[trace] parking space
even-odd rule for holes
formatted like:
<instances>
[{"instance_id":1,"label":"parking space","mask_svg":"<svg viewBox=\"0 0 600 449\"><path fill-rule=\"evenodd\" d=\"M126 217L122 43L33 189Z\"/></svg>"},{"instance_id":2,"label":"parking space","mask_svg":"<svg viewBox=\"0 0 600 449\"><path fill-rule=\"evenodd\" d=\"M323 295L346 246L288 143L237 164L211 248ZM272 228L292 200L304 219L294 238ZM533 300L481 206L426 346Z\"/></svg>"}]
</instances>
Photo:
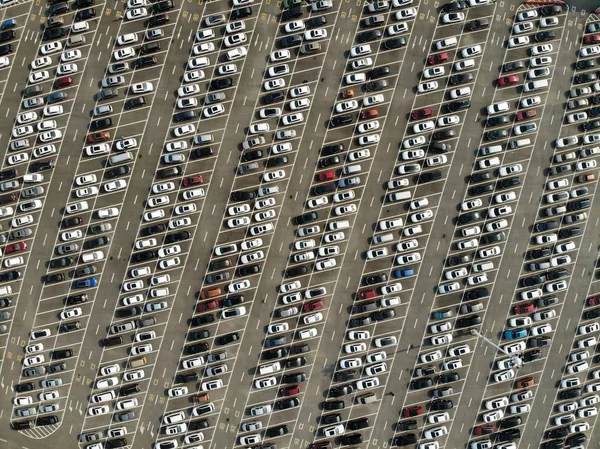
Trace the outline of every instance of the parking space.
<instances>
[{"instance_id":1,"label":"parking space","mask_svg":"<svg viewBox=\"0 0 600 449\"><path fill-rule=\"evenodd\" d=\"M16 4L0 11L0 24L17 33L4 67L0 56L0 95L15 123L0 133L8 147L0 173L0 243L0 348L6 355L0 366L8 400L0 415L9 416L15 443L26 448L31 437L43 446L73 440L86 449L151 446L158 449L212 447L302 448L411 446L426 449L453 447L516 449L516 445L594 445L599 384L597 275L588 284L595 240L600 87L596 71L600 49L600 19L554 4L514 4L482 0L436 3L399 0L364 2L313 1L152 2L128 0L111 5L88 0L75 0L67 4Z\"/></svg>"}]
</instances>

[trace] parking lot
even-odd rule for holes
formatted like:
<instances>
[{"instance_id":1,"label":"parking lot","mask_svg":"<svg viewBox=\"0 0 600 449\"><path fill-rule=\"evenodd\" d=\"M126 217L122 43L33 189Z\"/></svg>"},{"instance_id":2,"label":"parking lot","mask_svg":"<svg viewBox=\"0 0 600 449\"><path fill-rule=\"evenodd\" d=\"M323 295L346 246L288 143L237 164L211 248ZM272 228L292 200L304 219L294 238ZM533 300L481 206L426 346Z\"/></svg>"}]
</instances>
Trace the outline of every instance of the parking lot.
<instances>
[{"instance_id":1,"label":"parking lot","mask_svg":"<svg viewBox=\"0 0 600 449\"><path fill-rule=\"evenodd\" d=\"M405 0L369 2L191 2L130 0L114 4L77 0L69 4L14 3L0 8L0 90L7 118L0 126L0 139L7 149L0 175L2 266L0 277L0 383L5 390L3 444L10 448L73 441L83 448L140 447L196 447L329 448L334 446L442 448L591 447L597 445L598 355L597 196L600 85L596 69L600 59L600 17L586 10L551 4L517 4L480 0L443 4Z\"/></svg>"}]
</instances>

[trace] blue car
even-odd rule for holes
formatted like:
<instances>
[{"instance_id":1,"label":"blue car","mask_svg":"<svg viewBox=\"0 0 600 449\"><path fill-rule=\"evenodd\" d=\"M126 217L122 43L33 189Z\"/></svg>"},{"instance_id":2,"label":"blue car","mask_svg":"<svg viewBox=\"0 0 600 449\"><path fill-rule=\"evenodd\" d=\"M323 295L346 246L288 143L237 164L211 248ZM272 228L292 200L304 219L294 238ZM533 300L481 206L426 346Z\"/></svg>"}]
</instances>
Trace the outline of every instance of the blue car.
<instances>
[{"instance_id":1,"label":"blue car","mask_svg":"<svg viewBox=\"0 0 600 449\"><path fill-rule=\"evenodd\" d=\"M96 287L97 285L97 279L93 277L90 278L77 280L74 285L75 288L85 288Z\"/></svg>"},{"instance_id":2,"label":"blue car","mask_svg":"<svg viewBox=\"0 0 600 449\"><path fill-rule=\"evenodd\" d=\"M414 275L414 270L411 268L407 268L409 269L399 269L394 271L394 275L396 278L400 278L412 276Z\"/></svg>"},{"instance_id":3,"label":"blue car","mask_svg":"<svg viewBox=\"0 0 600 449\"><path fill-rule=\"evenodd\" d=\"M503 338L507 340L514 340L522 338L525 338L527 335L527 330L525 329L513 329L511 330L506 330L504 333Z\"/></svg>"},{"instance_id":4,"label":"blue car","mask_svg":"<svg viewBox=\"0 0 600 449\"><path fill-rule=\"evenodd\" d=\"M5 30L13 28L17 26L17 23L15 19L6 19L0 26L0 30Z\"/></svg>"}]
</instances>

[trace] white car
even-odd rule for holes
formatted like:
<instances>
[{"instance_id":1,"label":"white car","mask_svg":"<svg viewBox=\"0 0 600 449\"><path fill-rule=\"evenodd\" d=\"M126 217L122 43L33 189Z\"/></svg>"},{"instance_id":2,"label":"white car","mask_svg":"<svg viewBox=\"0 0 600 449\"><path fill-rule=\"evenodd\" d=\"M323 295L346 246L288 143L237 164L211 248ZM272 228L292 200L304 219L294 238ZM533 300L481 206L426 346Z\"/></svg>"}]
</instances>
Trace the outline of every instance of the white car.
<instances>
[{"instance_id":1,"label":"white car","mask_svg":"<svg viewBox=\"0 0 600 449\"><path fill-rule=\"evenodd\" d=\"M552 44L542 44L544 45L540 45L532 47L530 51L532 56L536 56L552 52L553 48Z\"/></svg>"},{"instance_id":2,"label":"white car","mask_svg":"<svg viewBox=\"0 0 600 449\"><path fill-rule=\"evenodd\" d=\"M43 70L43 71L34 72L30 74L28 80L30 84L36 84L43 81L47 80L51 77L48 71Z\"/></svg>"},{"instance_id":3,"label":"white car","mask_svg":"<svg viewBox=\"0 0 600 449\"><path fill-rule=\"evenodd\" d=\"M517 36L510 38L508 41L508 47L511 48L519 47L527 45L531 44L530 43L530 41L529 36Z\"/></svg>"},{"instance_id":4,"label":"white car","mask_svg":"<svg viewBox=\"0 0 600 449\"><path fill-rule=\"evenodd\" d=\"M62 50L63 49L62 42L58 41L54 42L53 42L45 44L40 48L40 51L42 55L46 55L55 53Z\"/></svg>"},{"instance_id":5,"label":"white car","mask_svg":"<svg viewBox=\"0 0 600 449\"><path fill-rule=\"evenodd\" d=\"M120 61L124 59L131 58L135 56L135 50L131 47L127 47L120 49L116 50L113 54L113 59L116 61Z\"/></svg>"},{"instance_id":6,"label":"white car","mask_svg":"<svg viewBox=\"0 0 600 449\"><path fill-rule=\"evenodd\" d=\"M148 12L147 9L142 7L143 8L138 8L127 10L125 16L127 20L133 20L146 17L148 16Z\"/></svg>"}]
</instances>

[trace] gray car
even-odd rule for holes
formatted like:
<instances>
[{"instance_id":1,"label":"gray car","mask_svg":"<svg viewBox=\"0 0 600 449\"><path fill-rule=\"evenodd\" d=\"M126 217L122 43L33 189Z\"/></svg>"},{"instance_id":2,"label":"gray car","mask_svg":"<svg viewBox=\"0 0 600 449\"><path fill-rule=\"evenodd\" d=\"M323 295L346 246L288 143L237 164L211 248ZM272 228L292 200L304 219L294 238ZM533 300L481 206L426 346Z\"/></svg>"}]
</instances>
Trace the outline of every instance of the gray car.
<instances>
[{"instance_id":1,"label":"gray car","mask_svg":"<svg viewBox=\"0 0 600 449\"><path fill-rule=\"evenodd\" d=\"M58 378L53 378L55 379L45 379L40 382L40 386L43 388L48 388L61 386L62 384L62 379Z\"/></svg>"},{"instance_id":2,"label":"gray car","mask_svg":"<svg viewBox=\"0 0 600 449\"><path fill-rule=\"evenodd\" d=\"M205 100L205 105L208 105L220 102L225 100L226 98L225 94L222 92L217 92L215 93L210 93L206 95Z\"/></svg>"},{"instance_id":3,"label":"gray car","mask_svg":"<svg viewBox=\"0 0 600 449\"><path fill-rule=\"evenodd\" d=\"M28 188L22 190L20 195L24 198L30 198L44 194L44 188L41 186L36 186Z\"/></svg>"},{"instance_id":4,"label":"gray car","mask_svg":"<svg viewBox=\"0 0 600 449\"><path fill-rule=\"evenodd\" d=\"M23 228L25 229L14 230L16 231L11 231L9 234L9 239L12 240L18 240L26 238L32 235L33 233L31 229L29 228Z\"/></svg>"},{"instance_id":5,"label":"gray car","mask_svg":"<svg viewBox=\"0 0 600 449\"><path fill-rule=\"evenodd\" d=\"M38 412L41 414L44 413L50 413L59 410L59 404L54 403L52 404L46 404L39 406Z\"/></svg>"},{"instance_id":6,"label":"gray car","mask_svg":"<svg viewBox=\"0 0 600 449\"><path fill-rule=\"evenodd\" d=\"M259 166L257 162L253 162L251 163L243 164L238 167L238 174L244 174L250 171L255 170L259 168Z\"/></svg>"},{"instance_id":7,"label":"gray car","mask_svg":"<svg viewBox=\"0 0 600 449\"><path fill-rule=\"evenodd\" d=\"M57 254L61 255L65 255L73 253L78 251L79 249L79 245L75 243L69 243L71 244L67 244L58 246L56 250Z\"/></svg>"},{"instance_id":8,"label":"gray car","mask_svg":"<svg viewBox=\"0 0 600 449\"><path fill-rule=\"evenodd\" d=\"M32 408L20 409L16 411L16 415L20 417L24 417L31 416L36 414L36 410L34 407L30 407Z\"/></svg>"},{"instance_id":9,"label":"gray car","mask_svg":"<svg viewBox=\"0 0 600 449\"><path fill-rule=\"evenodd\" d=\"M122 422L131 420L135 419L136 416L134 411L128 411L130 412L118 413L114 415L114 420L118 422Z\"/></svg>"}]
</instances>

